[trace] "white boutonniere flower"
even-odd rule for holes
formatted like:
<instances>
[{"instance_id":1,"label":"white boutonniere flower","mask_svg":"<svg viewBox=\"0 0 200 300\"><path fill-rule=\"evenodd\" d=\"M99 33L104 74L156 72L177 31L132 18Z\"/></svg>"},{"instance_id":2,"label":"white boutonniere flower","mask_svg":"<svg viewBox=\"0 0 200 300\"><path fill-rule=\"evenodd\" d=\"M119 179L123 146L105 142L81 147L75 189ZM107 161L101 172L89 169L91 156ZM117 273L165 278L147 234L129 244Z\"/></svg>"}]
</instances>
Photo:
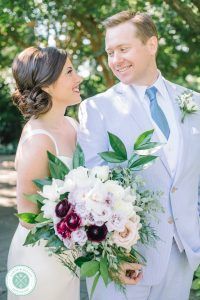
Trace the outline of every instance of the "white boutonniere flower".
<instances>
[{"instance_id":1,"label":"white boutonniere flower","mask_svg":"<svg viewBox=\"0 0 200 300\"><path fill-rule=\"evenodd\" d=\"M177 99L180 109L182 113L181 122L183 123L185 118L187 114L191 114L195 113L200 110L200 108L198 104L193 100L193 92L189 90L185 90L181 95L177 97Z\"/></svg>"}]
</instances>

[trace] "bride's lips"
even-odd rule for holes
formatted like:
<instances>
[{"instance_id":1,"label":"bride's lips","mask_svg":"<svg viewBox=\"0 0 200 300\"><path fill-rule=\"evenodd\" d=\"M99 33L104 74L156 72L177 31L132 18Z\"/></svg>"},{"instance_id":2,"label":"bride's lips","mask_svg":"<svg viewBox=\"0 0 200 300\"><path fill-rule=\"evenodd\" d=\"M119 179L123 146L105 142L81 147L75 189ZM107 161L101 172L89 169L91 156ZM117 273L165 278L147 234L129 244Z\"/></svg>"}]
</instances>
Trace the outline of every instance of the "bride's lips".
<instances>
[{"instance_id":1,"label":"bride's lips","mask_svg":"<svg viewBox=\"0 0 200 300\"><path fill-rule=\"evenodd\" d=\"M80 94L79 85L75 86L72 90L73 92L78 93Z\"/></svg>"}]
</instances>

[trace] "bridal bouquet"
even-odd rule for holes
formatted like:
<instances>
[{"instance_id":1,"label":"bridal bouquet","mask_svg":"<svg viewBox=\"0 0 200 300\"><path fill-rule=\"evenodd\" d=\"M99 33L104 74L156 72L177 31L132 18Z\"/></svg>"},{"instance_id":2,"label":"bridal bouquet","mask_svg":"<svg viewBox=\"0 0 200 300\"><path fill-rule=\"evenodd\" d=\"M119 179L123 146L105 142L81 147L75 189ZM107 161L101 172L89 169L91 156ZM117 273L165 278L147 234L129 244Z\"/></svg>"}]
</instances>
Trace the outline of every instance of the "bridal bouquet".
<instances>
[{"instance_id":1,"label":"bridal bouquet","mask_svg":"<svg viewBox=\"0 0 200 300\"><path fill-rule=\"evenodd\" d=\"M89 169L84 166L84 154L78 144L73 157L73 170L69 169L59 158L48 152L49 166L51 177L41 180L34 180L35 185L41 190L36 194L26 196L31 201L38 204L39 214L28 213L16 214L21 220L35 225L26 238L24 245L34 244L41 240L46 240L46 246L50 252L58 255L61 262L76 275L79 267L82 276L89 277L94 277L93 286L91 292L91 298L100 275L106 285L113 280L119 287L124 288L119 278L120 264L124 262L145 263L145 258L136 251L136 246L139 241L144 244L152 246L158 238L155 231L149 224L151 218L156 217L157 213L163 211L159 201L160 193L151 191L145 189L145 184L141 177L137 176L136 172L149 166L158 156L151 155L160 148L162 144L151 142L152 130L143 133L135 142L132 155L128 159L126 149L122 141L115 135L108 133L111 146L113 151L104 152L99 154L106 162L112 163L112 168L105 166L99 166ZM121 162L126 162L126 167L119 166Z\"/></svg>"}]
</instances>

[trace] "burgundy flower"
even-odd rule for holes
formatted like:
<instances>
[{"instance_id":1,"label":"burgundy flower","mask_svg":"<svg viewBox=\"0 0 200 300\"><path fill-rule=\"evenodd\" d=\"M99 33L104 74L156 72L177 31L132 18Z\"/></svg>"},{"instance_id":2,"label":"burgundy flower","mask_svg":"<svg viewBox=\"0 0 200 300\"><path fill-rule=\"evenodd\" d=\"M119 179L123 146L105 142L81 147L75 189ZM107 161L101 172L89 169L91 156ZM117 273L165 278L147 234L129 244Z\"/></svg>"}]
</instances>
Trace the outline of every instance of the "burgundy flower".
<instances>
[{"instance_id":1,"label":"burgundy flower","mask_svg":"<svg viewBox=\"0 0 200 300\"><path fill-rule=\"evenodd\" d=\"M79 228L81 223L81 218L74 212L72 212L68 214L65 218L66 223L70 231L74 231L78 229Z\"/></svg>"},{"instance_id":2,"label":"burgundy flower","mask_svg":"<svg viewBox=\"0 0 200 300\"><path fill-rule=\"evenodd\" d=\"M65 199L61 201L56 205L55 212L56 212L56 216L62 218L66 216L69 210L71 205L67 200L68 199Z\"/></svg>"},{"instance_id":3,"label":"burgundy flower","mask_svg":"<svg viewBox=\"0 0 200 300\"><path fill-rule=\"evenodd\" d=\"M65 219L63 219L56 225L57 231L63 238L70 238L71 236L71 232L68 227Z\"/></svg>"},{"instance_id":4,"label":"burgundy flower","mask_svg":"<svg viewBox=\"0 0 200 300\"><path fill-rule=\"evenodd\" d=\"M90 225L88 228L87 232L88 240L95 242L99 242L103 241L106 237L108 231L106 226L104 223L102 226Z\"/></svg>"}]
</instances>

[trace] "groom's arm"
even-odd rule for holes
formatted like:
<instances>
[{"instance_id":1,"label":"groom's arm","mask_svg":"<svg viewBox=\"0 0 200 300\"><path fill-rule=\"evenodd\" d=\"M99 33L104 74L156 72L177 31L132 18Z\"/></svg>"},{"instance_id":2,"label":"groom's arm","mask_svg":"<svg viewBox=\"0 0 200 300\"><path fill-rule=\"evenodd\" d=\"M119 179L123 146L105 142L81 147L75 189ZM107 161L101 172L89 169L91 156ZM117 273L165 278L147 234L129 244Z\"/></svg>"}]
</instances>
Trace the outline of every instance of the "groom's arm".
<instances>
[{"instance_id":1,"label":"groom's arm","mask_svg":"<svg viewBox=\"0 0 200 300\"><path fill-rule=\"evenodd\" d=\"M98 153L108 150L108 142L105 118L104 116L98 107L96 102L92 99L83 101L80 105L79 110L79 118L80 126L78 132L78 142L81 146L84 152L87 167L91 167L99 165L105 165L105 161L102 160Z\"/></svg>"}]
</instances>

